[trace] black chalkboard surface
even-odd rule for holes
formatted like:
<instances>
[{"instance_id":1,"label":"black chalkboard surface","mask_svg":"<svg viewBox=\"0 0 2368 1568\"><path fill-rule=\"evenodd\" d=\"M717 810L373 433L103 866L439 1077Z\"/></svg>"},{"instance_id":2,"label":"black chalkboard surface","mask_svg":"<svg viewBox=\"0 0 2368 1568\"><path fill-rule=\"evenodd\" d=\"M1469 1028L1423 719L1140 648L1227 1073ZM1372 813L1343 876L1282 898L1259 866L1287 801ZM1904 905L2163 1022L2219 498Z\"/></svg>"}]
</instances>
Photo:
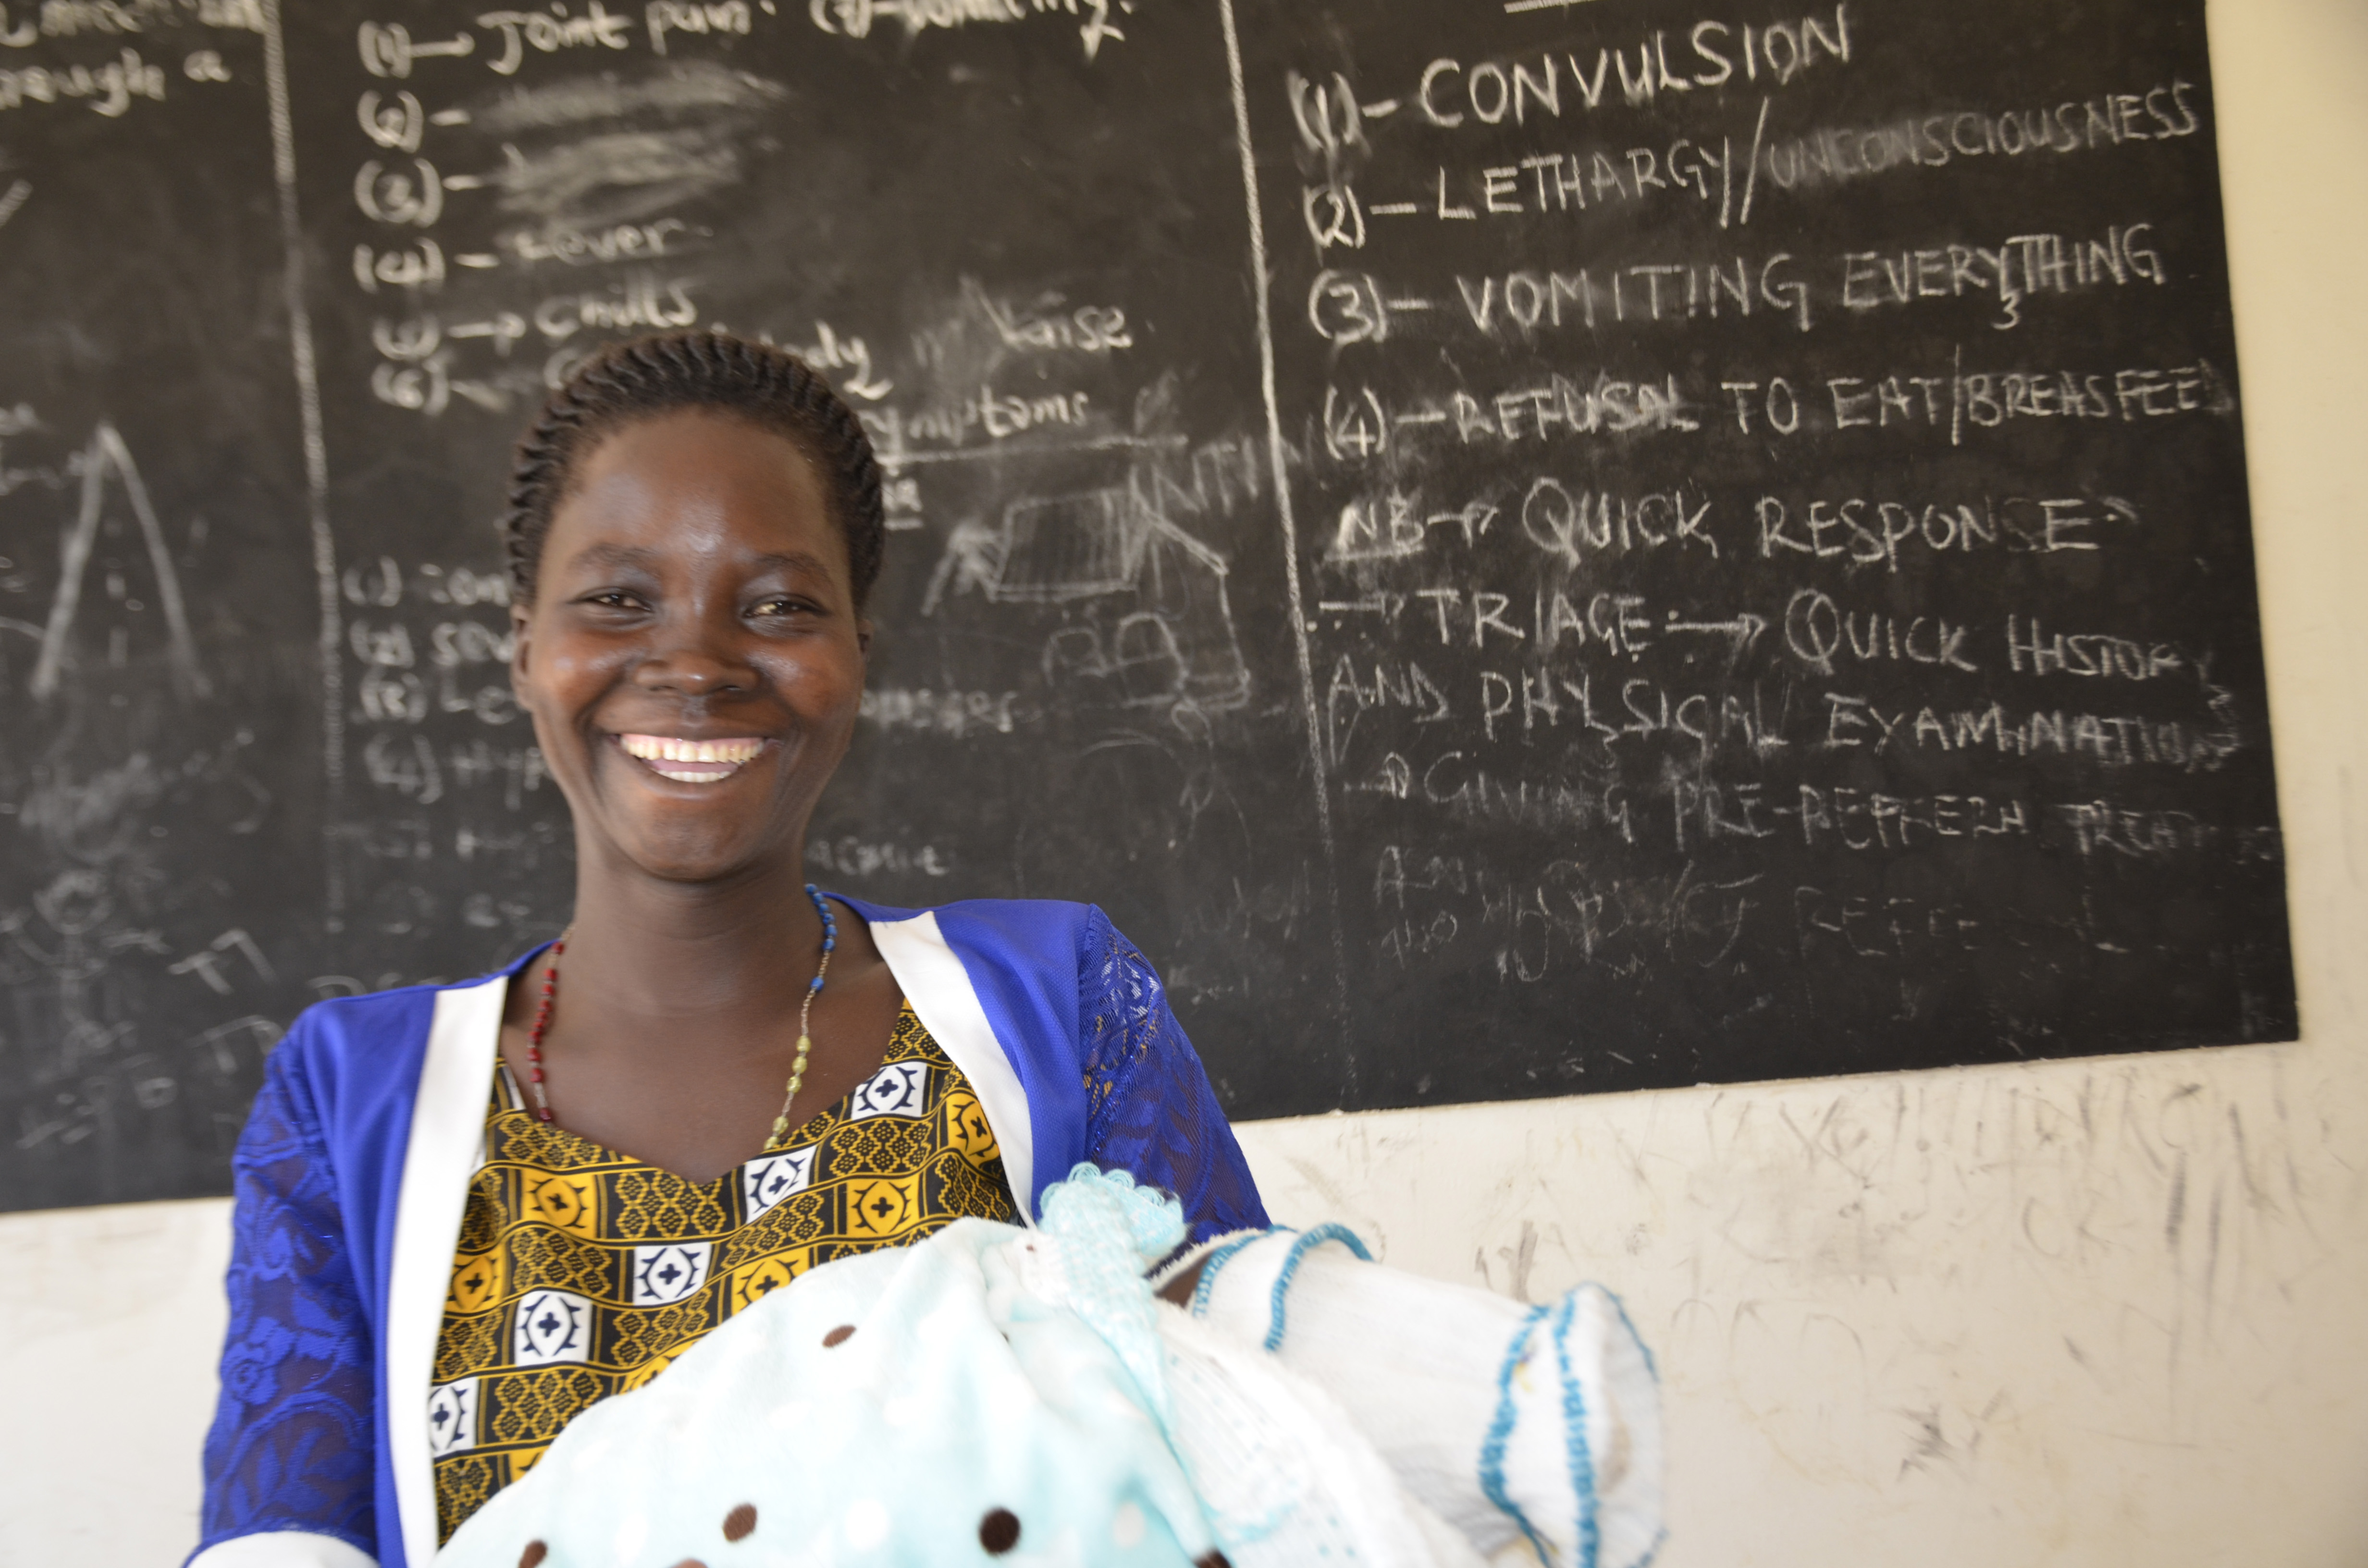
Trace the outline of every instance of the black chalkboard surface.
<instances>
[{"instance_id":1,"label":"black chalkboard surface","mask_svg":"<svg viewBox=\"0 0 2368 1568\"><path fill-rule=\"evenodd\" d=\"M1244 28L1252 139L1276 164L1259 184L1272 249L1278 416L1304 464L1292 485L1315 756L1324 774L1364 1091L1379 1102L1816 1074L2281 1036L2294 1026L2200 6L1864 5L1728 11L1512 3L1278 8Z\"/></svg>"},{"instance_id":2,"label":"black chalkboard surface","mask_svg":"<svg viewBox=\"0 0 2368 1568\"><path fill-rule=\"evenodd\" d=\"M306 530L302 451L268 121L262 14L209 6L8 7L0 27L0 1205L25 1208L217 1192L264 1053L313 991L324 868L316 578Z\"/></svg>"},{"instance_id":3,"label":"black chalkboard surface","mask_svg":"<svg viewBox=\"0 0 2368 1568\"><path fill-rule=\"evenodd\" d=\"M507 596L493 533L507 442L546 387L603 340L712 323L807 352L865 415L890 473L891 549L863 732L809 846L818 881L896 903L1002 895L1094 899L1153 955L1233 1112L1258 1116L2291 1038L2295 1021L2201 5L1685 6L1629 1L742 0L474 6L141 0L0 17L0 801L12 819L0 893L0 1207L213 1193L265 1051L312 996L478 971L559 928L570 888L566 817L506 688Z\"/></svg>"}]
</instances>

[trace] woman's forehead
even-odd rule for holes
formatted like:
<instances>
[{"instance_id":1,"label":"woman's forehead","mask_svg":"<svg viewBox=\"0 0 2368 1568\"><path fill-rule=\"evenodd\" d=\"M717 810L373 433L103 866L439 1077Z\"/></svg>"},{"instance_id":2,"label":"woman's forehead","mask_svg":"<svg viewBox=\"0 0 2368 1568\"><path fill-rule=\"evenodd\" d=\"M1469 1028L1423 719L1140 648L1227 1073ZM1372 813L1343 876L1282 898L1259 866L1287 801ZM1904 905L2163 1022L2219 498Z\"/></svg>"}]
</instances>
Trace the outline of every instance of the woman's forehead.
<instances>
[{"instance_id":1,"label":"woman's forehead","mask_svg":"<svg viewBox=\"0 0 2368 1568\"><path fill-rule=\"evenodd\" d=\"M765 490L786 491L801 500L819 499L823 489L817 466L804 444L785 432L730 411L689 407L633 418L601 432L576 462L578 486L697 487L699 481L728 481Z\"/></svg>"},{"instance_id":2,"label":"woman's forehead","mask_svg":"<svg viewBox=\"0 0 2368 1568\"><path fill-rule=\"evenodd\" d=\"M557 554L596 564L659 565L665 556L682 552L745 558L844 558L823 486L811 457L792 438L744 419L689 409L635 421L604 437L586 456L552 521Z\"/></svg>"}]
</instances>

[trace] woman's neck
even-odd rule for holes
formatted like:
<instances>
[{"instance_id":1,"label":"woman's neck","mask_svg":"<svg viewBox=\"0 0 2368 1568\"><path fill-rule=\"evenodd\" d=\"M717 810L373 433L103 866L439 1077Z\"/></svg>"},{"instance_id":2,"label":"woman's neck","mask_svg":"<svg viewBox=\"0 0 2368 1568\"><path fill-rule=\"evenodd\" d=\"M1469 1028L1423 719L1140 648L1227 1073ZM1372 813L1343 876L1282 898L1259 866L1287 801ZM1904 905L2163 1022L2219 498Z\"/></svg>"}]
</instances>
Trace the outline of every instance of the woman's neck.
<instances>
[{"instance_id":1,"label":"woman's neck","mask_svg":"<svg viewBox=\"0 0 2368 1568\"><path fill-rule=\"evenodd\" d=\"M821 919L804 890L801 854L719 883L682 884L581 860L575 917L564 960L569 1001L584 1014L676 1024L697 1017L723 1022L793 1013L810 980L821 940Z\"/></svg>"},{"instance_id":2,"label":"woman's neck","mask_svg":"<svg viewBox=\"0 0 2368 1568\"><path fill-rule=\"evenodd\" d=\"M798 1123L843 1096L880 1065L903 994L860 918L839 909L826 990L811 993L822 940L821 920L803 889L800 855L710 884L670 883L597 858L580 858L576 922L560 967L555 1006L538 1056L529 1055L540 967L511 987L504 1034L505 1058L521 1081L541 1083L559 1124L593 1142L704 1182L764 1149L774 1118L788 1113ZM802 1025L810 1023L814 1049L795 1100L784 1108Z\"/></svg>"}]
</instances>

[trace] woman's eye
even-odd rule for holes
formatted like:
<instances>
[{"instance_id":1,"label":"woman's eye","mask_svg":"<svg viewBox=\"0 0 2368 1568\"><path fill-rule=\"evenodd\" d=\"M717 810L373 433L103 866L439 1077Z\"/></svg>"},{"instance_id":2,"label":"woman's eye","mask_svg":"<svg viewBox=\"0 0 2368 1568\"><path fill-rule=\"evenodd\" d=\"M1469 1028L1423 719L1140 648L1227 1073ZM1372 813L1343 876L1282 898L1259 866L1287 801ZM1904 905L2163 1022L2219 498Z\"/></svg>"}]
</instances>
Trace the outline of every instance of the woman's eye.
<instances>
[{"instance_id":1,"label":"woman's eye","mask_svg":"<svg viewBox=\"0 0 2368 1568\"><path fill-rule=\"evenodd\" d=\"M783 597L775 597L757 602L753 608L752 614L766 618L782 618L796 615L809 608L803 600Z\"/></svg>"}]
</instances>

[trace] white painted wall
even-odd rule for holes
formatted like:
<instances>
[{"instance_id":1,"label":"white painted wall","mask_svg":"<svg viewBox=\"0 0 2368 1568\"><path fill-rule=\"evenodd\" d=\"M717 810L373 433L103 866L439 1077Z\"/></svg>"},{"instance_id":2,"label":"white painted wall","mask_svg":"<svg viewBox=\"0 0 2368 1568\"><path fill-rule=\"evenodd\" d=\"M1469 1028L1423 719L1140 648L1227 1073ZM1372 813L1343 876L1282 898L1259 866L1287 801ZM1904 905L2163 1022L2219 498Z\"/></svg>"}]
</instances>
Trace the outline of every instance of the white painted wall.
<instances>
[{"instance_id":1,"label":"white painted wall","mask_svg":"<svg viewBox=\"0 0 2368 1568\"><path fill-rule=\"evenodd\" d=\"M0 1568L167 1567L188 1554L197 1540L198 1454L216 1389L214 1369L226 1315L221 1280L229 1257L228 1200L201 1200L0 1216Z\"/></svg>"},{"instance_id":2,"label":"white painted wall","mask_svg":"<svg viewBox=\"0 0 2368 1568\"><path fill-rule=\"evenodd\" d=\"M1834 1562L1924 1567L2358 1568L2368 1562L2368 6L2360 0L2220 0L2212 15L2221 136L2305 1042L2302 1045L1261 1124L1242 1131L1278 1219L1352 1222L1399 1266L1541 1297L1590 1277L1621 1290L1664 1367L1672 1437L1670 1568L1826 1568ZM194 1541L197 1461L220 1329L227 1207L203 1202L0 1218L0 1565L168 1563Z\"/></svg>"}]
</instances>

